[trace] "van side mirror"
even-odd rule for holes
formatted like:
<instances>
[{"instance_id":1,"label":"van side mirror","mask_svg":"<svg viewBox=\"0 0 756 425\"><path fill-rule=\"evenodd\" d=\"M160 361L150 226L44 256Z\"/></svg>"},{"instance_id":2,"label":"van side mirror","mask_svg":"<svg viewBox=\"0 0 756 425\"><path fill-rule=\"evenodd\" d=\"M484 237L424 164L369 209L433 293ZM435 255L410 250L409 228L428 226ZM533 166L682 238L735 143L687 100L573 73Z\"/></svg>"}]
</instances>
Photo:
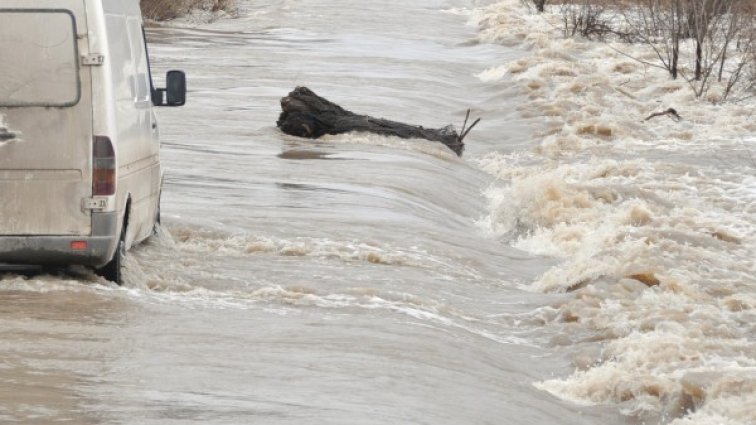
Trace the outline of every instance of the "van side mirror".
<instances>
[{"instance_id":1,"label":"van side mirror","mask_svg":"<svg viewBox=\"0 0 756 425\"><path fill-rule=\"evenodd\" d=\"M185 73L182 71L174 70L168 72L166 78L166 82L167 102L168 106L184 106L186 99L186 91L187 89Z\"/></svg>"},{"instance_id":2,"label":"van side mirror","mask_svg":"<svg viewBox=\"0 0 756 425\"><path fill-rule=\"evenodd\" d=\"M155 89L152 98L154 106L168 106L175 107L184 105L186 101L186 90L187 92L186 76L183 71L175 70L167 72L166 79L166 89Z\"/></svg>"}]
</instances>

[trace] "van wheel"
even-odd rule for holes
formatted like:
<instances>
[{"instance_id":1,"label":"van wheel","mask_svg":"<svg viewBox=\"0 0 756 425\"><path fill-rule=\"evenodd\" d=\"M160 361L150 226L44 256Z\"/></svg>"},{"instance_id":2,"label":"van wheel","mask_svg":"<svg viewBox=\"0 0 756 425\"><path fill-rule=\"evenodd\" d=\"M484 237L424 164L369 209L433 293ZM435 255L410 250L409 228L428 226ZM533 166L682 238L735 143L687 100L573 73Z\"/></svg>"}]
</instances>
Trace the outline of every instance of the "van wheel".
<instances>
[{"instance_id":1,"label":"van wheel","mask_svg":"<svg viewBox=\"0 0 756 425\"><path fill-rule=\"evenodd\" d=\"M113 282L120 286L124 284L123 277L123 269L126 255L125 228L121 236L115 253L114 254L112 259L103 267L97 270L97 274L109 281Z\"/></svg>"}]
</instances>

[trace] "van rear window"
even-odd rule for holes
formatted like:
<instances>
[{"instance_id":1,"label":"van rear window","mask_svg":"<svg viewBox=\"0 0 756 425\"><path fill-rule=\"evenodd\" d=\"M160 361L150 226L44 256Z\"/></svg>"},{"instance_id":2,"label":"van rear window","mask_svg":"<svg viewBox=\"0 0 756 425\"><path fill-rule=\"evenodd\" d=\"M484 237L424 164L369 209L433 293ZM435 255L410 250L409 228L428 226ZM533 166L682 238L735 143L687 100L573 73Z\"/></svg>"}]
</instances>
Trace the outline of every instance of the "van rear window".
<instances>
[{"instance_id":1,"label":"van rear window","mask_svg":"<svg viewBox=\"0 0 756 425\"><path fill-rule=\"evenodd\" d=\"M59 107L72 106L78 103L80 96L79 63L75 21L71 11L58 10L0 9L0 107L42 106L49 107Z\"/></svg>"}]
</instances>

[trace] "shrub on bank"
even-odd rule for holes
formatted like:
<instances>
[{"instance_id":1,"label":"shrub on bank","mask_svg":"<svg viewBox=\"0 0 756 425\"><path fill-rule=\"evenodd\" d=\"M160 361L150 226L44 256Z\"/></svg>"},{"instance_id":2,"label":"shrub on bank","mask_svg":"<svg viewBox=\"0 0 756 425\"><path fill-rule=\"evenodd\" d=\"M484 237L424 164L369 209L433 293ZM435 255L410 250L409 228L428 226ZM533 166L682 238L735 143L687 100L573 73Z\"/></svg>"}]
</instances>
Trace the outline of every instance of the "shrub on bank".
<instances>
[{"instance_id":1,"label":"shrub on bank","mask_svg":"<svg viewBox=\"0 0 756 425\"><path fill-rule=\"evenodd\" d=\"M143 16L147 19L162 21L174 19L187 14L194 9L200 9L213 12L224 11L231 11L234 7L234 0L140 0Z\"/></svg>"},{"instance_id":2,"label":"shrub on bank","mask_svg":"<svg viewBox=\"0 0 756 425\"><path fill-rule=\"evenodd\" d=\"M585 38L609 41L613 39L632 44L643 44L649 47L659 59L655 62L640 61L665 69L674 80L680 77L687 81L698 98L704 98L713 86L719 86L720 94L714 98L722 101L732 98L752 97L756 95L756 3L752 0L549 0L521 0L528 4L534 4L540 12L544 4L550 4L555 12L562 16L564 36L569 37L580 35Z\"/></svg>"}]
</instances>

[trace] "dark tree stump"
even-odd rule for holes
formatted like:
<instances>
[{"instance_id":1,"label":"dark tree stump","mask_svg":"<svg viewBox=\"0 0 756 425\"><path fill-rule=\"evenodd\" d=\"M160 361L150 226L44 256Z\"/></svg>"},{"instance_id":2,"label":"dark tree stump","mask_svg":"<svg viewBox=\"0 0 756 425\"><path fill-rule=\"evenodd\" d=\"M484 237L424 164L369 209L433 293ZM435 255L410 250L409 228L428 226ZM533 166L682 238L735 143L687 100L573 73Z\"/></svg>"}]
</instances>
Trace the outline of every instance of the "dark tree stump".
<instances>
[{"instance_id":1,"label":"dark tree stump","mask_svg":"<svg viewBox=\"0 0 756 425\"><path fill-rule=\"evenodd\" d=\"M439 129L430 129L353 113L317 95L306 87L298 87L287 96L281 99L282 112L276 124L284 133L295 136L315 139L327 134L335 135L351 132L368 132L407 139L418 138L442 143L461 157L464 147L464 138L479 120L474 123L468 130L458 134L452 125Z\"/></svg>"}]
</instances>

